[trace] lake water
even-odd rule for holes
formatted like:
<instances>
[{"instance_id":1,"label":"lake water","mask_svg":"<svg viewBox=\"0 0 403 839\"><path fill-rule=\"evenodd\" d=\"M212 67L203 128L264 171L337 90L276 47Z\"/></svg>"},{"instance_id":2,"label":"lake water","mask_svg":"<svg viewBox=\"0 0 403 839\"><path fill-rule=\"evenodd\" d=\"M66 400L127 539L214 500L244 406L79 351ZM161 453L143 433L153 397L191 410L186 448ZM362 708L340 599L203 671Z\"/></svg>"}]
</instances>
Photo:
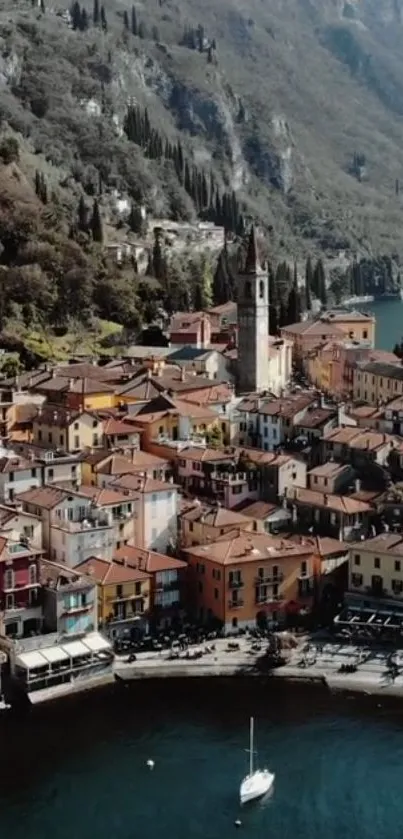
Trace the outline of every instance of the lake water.
<instances>
[{"instance_id":1,"label":"lake water","mask_svg":"<svg viewBox=\"0 0 403 839\"><path fill-rule=\"evenodd\" d=\"M391 300L377 301L364 305L358 305L357 308L363 311L368 311L375 314L377 320L376 327L376 348L392 351L395 344L401 341L403 337L403 300Z\"/></svg>"},{"instance_id":2,"label":"lake water","mask_svg":"<svg viewBox=\"0 0 403 839\"><path fill-rule=\"evenodd\" d=\"M1 836L24 839L169 839L226 839L236 834L254 839L401 839L403 819L402 775L403 759L403 705L394 710L368 698L336 698L319 689L274 684L269 680L192 682L135 685L119 693L110 691L38 709L24 722L12 720L1 726L0 774ZM260 764L266 763L277 775L271 799L241 809L238 803L238 786L247 766L248 722L251 713L255 714ZM147 770L146 760L155 759L154 771ZM238 831L233 822L241 817L242 827Z\"/></svg>"}]
</instances>

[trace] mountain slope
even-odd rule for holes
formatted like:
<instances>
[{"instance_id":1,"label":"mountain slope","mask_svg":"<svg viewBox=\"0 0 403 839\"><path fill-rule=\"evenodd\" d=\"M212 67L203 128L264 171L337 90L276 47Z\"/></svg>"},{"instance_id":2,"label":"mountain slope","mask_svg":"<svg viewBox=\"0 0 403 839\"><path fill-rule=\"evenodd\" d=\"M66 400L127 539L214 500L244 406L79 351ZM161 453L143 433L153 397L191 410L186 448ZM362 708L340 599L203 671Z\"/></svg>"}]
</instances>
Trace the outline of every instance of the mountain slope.
<instances>
[{"instance_id":1,"label":"mountain slope","mask_svg":"<svg viewBox=\"0 0 403 839\"><path fill-rule=\"evenodd\" d=\"M402 206L395 180L403 179L402 117L403 113L402 0L364 0L350 3L337 0L202 0L155 0L135 4L137 36L124 28L125 9L131 26L131 6L111 1L105 7L107 30L92 23L93 7L86 6L88 29L72 31L63 5L57 0L43 12L23 0L5 1L0 12L0 110L5 123L25 138L30 156L27 172L32 178L32 157L72 215L82 189L91 196L102 187L102 207L105 218L113 224L119 220L111 190L117 189L121 197L145 204L152 214L192 218L195 214L194 189L186 190L183 177L178 179L173 160L141 148L127 138L124 129L128 105L136 106L159 134L163 146L180 141L190 172L195 165L220 194L235 191L241 212L259 219L271 232L271 247L276 257L345 249L361 253L401 253ZM198 23L202 26L202 52L182 44L196 35ZM196 208L211 217L211 195Z\"/></svg>"}]
</instances>

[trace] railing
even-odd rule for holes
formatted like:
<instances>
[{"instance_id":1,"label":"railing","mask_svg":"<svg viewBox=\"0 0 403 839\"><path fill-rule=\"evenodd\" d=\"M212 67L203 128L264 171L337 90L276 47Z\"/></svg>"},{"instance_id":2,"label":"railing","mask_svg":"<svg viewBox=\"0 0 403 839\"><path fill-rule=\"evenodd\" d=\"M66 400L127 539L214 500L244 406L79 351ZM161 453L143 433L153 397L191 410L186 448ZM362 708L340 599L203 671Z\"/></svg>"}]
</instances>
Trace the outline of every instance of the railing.
<instances>
[{"instance_id":1,"label":"railing","mask_svg":"<svg viewBox=\"0 0 403 839\"><path fill-rule=\"evenodd\" d=\"M260 575L255 578L255 584L260 585L258 584L263 584L267 583L274 584L280 583L284 581L284 573L278 573L274 575L273 574L269 574L261 576Z\"/></svg>"},{"instance_id":2,"label":"railing","mask_svg":"<svg viewBox=\"0 0 403 839\"><path fill-rule=\"evenodd\" d=\"M244 584L243 580L233 579L228 581L228 587L231 589L236 589L243 588Z\"/></svg>"},{"instance_id":3,"label":"railing","mask_svg":"<svg viewBox=\"0 0 403 839\"><path fill-rule=\"evenodd\" d=\"M235 609L240 608L244 606L244 600L242 599L238 599L237 601L231 600L228 601L228 604L229 608Z\"/></svg>"},{"instance_id":4,"label":"railing","mask_svg":"<svg viewBox=\"0 0 403 839\"><path fill-rule=\"evenodd\" d=\"M255 603L256 605L260 605L269 604L273 602L281 602L284 598L280 595L271 595L264 597L259 597L259 596L255 598Z\"/></svg>"}]
</instances>

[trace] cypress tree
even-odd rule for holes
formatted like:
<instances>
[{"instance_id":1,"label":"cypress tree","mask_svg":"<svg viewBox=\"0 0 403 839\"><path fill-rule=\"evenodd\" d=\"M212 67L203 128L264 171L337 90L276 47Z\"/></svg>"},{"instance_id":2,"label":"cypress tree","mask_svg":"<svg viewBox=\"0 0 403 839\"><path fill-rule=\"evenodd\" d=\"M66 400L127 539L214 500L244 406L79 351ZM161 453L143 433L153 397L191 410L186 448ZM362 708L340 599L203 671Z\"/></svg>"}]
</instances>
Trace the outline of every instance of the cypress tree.
<instances>
[{"instance_id":1,"label":"cypress tree","mask_svg":"<svg viewBox=\"0 0 403 839\"><path fill-rule=\"evenodd\" d=\"M101 7L101 15L100 13L101 20L101 24L102 28L106 33L107 29L107 22L106 18L105 9L103 5Z\"/></svg>"},{"instance_id":2,"label":"cypress tree","mask_svg":"<svg viewBox=\"0 0 403 839\"><path fill-rule=\"evenodd\" d=\"M314 270L313 281L316 294L323 306L326 306L327 300L327 295L325 273L323 263L321 259L318 259L317 263Z\"/></svg>"},{"instance_id":3,"label":"cypress tree","mask_svg":"<svg viewBox=\"0 0 403 839\"><path fill-rule=\"evenodd\" d=\"M41 176L39 170L35 170L35 192L37 196L40 196L41 182Z\"/></svg>"},{"instance_id":4,"label":"cypress tree","mask_svg":"<svg viewBox=\"0 0 403 839\"><path fill-rule=\"evenodd\" d=\"M94 25L98 25L100 19L99 0L94 0L93 7L93 21Z\"/></svg>"},{"instance_id":5,"label":"cypress tree","mask_svg":"<svg viewBox=\"0 0 403 839\"><path fill-rule=\"evenodd\" d=\"M129 19L127 10L124 10L123 17L124 28L127 30L129 30Z\"/></svg>"},{"instance_id":6,"label":"cypress tree","mask_svg":"<svg viewBox=\"0 0 403 839\"><path fill-rule=\"evenodd\" d=\"M85 200L82 194L79 201L78 210L77 226L80 231L84 232L88 232L88 209L85 203Z\"/></svg>"},{"instance_id":7,"label":"cypress tree","mask_svg":"<svg viewBox=\"0 0 403 839\"><path fill-rule=\"evenodd\" d=\"M72 20L72 27L74 31L81 28L81 8L79 2L75 1L73 5L71 10Z\"/></svg>"},{"instance_id":8,"label":"cypress tree","mask_svg":"<svg viewBox=\"0 0 403 839\"><path fill-rule=\"evenodd\" d=\"M97 200L94 200L93 209L90 224L92 235L92 237L95 242L102 243L103 241L103 233L102 224L99 207Z\"/></svg>"},{"instance_id":9,"label":"cypress tree","mask_svg":"<svg viewBox=\"0 0 403 839\"><path fill-rule=\"evenodd\" d=\"M86 31L88 28L89 23L88 22L88 17L87 12L85 8L83 8L81 12L80 29L82 31Z\"/></svg>"},{"instance_id":10,"label":"cypress tree","mask_svg":"<svg viewBox=\"0 0 403 839\"><path fill-rule=\"evenodd\" d=\"M143 21L141 21L138 27L138 34L139 38L144 39L148 38L147 37L147 34L146 27Z\"/></svg>"},{"instance_id":11,"label":"cypress tree","mask_svg":"<svg viewBox=\"0 0 403 839\"><path fill-rule=\"evenodd\" d=\"M161 41L160 40L159 31L156 25L154 25L152 26L151 35L153 40L157 42Z\"/></svg>"},{"instance_id":12,"label":"cypress tree","mask_svg":"<svg viewBox=\"0 0 403 839\"><path fill-rule=\"evenodd\" d=\"M137 20L135 7L133 6L132 5L131 12L131 30L132 34L136 36L138 33Z\"/></svg>"}]
</instances>

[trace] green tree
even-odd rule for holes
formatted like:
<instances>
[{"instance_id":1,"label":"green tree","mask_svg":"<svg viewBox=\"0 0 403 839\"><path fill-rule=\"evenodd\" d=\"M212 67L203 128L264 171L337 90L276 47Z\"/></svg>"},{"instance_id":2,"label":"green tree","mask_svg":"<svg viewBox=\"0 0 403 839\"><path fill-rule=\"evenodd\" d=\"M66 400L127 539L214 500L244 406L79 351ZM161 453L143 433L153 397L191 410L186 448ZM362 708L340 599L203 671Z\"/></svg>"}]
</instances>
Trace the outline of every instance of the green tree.
<instances>
[{"instance_id":1,"label":"green tree","mask_svg":"<svg viewBox=\"0 0 403 839\"><path fill-rule=\"evenodd\" d=\"M93 7L93 21L94 25L98 25L99 21L100 21L100 17L99 0L94 0Z\"/></svg>"},{"instance_id":2,"label":"green tree","mask_svg":"<svg viewBox=\"0 0 403 839\"><path fill-rule=\"evenodd\" d=\"M132 5L131 12L131 30L132 34L136 36L138 33L137 19L135 7L133 6Z\"/></svg>"},{"instance_id":3,"label":"green tree","mask_svg":"<svg viewBox=\"0 0 403 839\"><path fill-rule=\"evenodd\" d=\"M127 10L124 10L123 14L123 18L124 28L127 30L129 30L129 18Z\"/></svg>"},{"instance_id":4,"label":"green tree","mask_svg":"<svg viewBox=\"0 0 403 839\"><path fill-rule=\"evenodd\" d=\"M103 231L101 217L99 207L97 200L94 200L93 209L90 224L91 231L94 242L103 243Z\"/></svg>"},{"instance_id":5,"label":"green tree","mask_svg":"<svg viewBox=\"0 0 403 839\"><path fill-rule=\"evenodd\" d=\"M100 14L101 22L102 29L106 32L108 27L107 28L107 23L105 9L103 5L101 5L101 10Z\"/></svg>"},{"instance_id":6,"label":"green tree","mask_svg":"<svg viewBox=\"0 0 403 839\"><path fill-rule=\"evenodd\" d=\"M77 226L80 231L87 233L89 228L88 209L83 195L81 195L79 200L78 211Z\"/></svg>"},{"instance_id":7,"label":"green tree","mask_svg":"<svg viewBox=\"0 0 403 839\"><path fill-rule=\"evenodd\" d=\"M0 144L0 158L5 165L7 165L13 162L19 162L19 146L17 140L13 137L5 137Z\"/></svg>"},{"instance_id":8,"label":"green tree","mask_svg":"<svg viewBox=\"0 0 403 839\"><path fill-rule=\"evenodd\" d=\"M313 277L313 286L317 297L321 302L323 306L326 306L327 301L326 278L323 263L321 259L318 259L314 270Z\"/></svg>"}]
</instances>

